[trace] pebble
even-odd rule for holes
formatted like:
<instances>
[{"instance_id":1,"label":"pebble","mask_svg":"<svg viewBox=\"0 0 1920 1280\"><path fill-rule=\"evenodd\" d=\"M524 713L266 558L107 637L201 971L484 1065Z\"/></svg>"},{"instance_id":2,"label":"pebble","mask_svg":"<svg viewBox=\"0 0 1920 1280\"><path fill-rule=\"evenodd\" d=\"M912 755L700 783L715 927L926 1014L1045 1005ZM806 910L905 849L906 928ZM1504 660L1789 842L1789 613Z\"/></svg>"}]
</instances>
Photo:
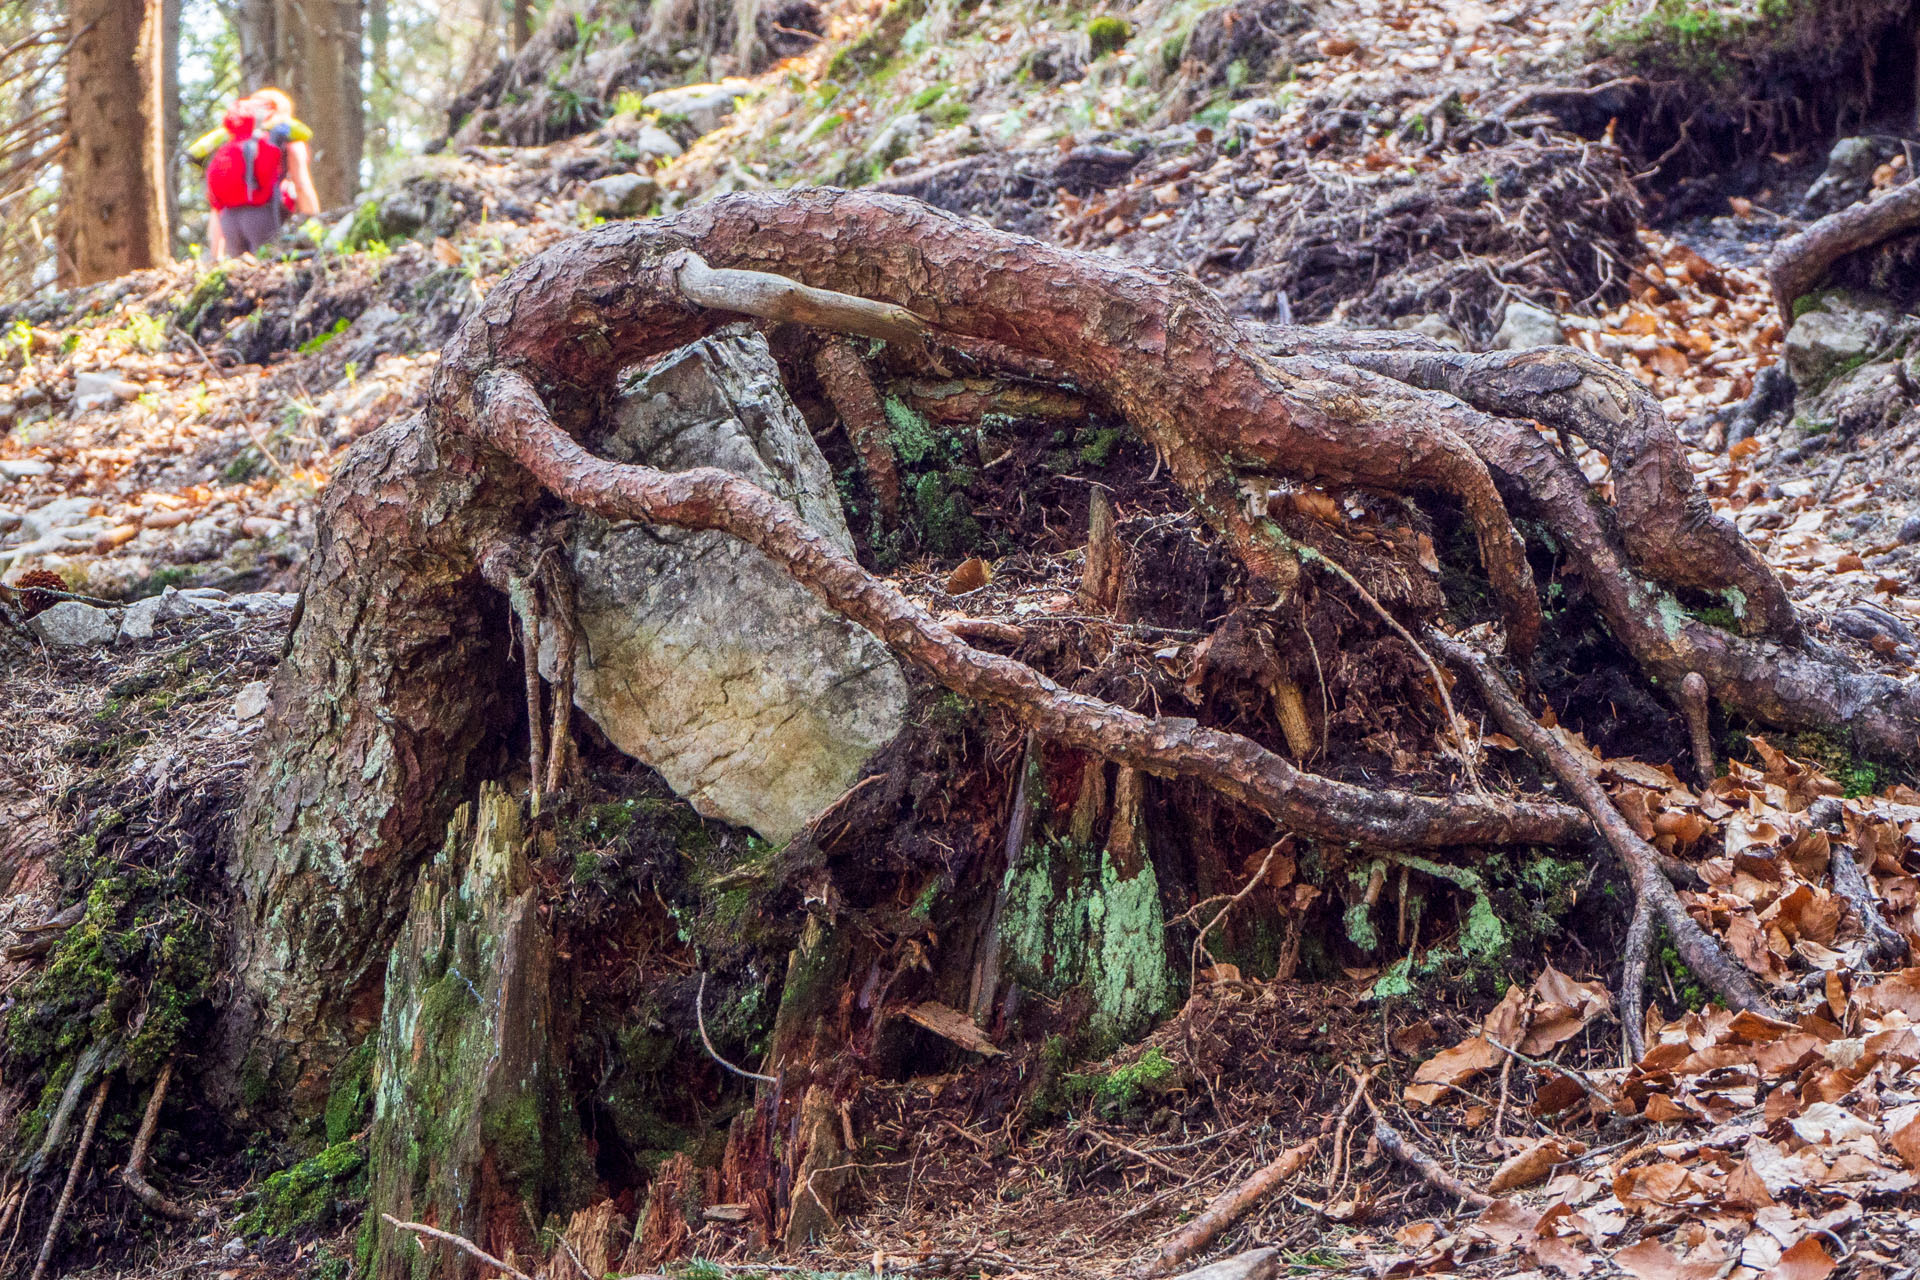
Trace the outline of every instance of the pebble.
<instances>
[{"instance_id":1,"label":"pebble","mask_svg":"<svg viewBox=\"0 0 1920 1280\"><path fill-rule=\"evenodd\" d=\"M266 680L256 680L245 685L236 696L234 707L236 719L243 722L255 718L264 712L269 704L270 686Z\"/></svg>"},{"instance_id":2,"label":"pebble","mask_svg":"<svg viewBox=\"0 0 1920 1280\"><path fill-rule=\"evenodd\" d=\"M1904 545L1909 545L1920 541L1920 515L1914 515L1908 517L1899 528L1897 536L1899 542Z\"/></svg>"},{"instance_id":3,"label":"pebble","mask_svg":"<svg viewBox=\"0 0 1920 1280\"><path fill-rule=\"evenodd\" d=\"M0 475L12 480L45 475L52 471L52 465L44 461L33 459L0 459Z\"/></svg>"}]
</instances>

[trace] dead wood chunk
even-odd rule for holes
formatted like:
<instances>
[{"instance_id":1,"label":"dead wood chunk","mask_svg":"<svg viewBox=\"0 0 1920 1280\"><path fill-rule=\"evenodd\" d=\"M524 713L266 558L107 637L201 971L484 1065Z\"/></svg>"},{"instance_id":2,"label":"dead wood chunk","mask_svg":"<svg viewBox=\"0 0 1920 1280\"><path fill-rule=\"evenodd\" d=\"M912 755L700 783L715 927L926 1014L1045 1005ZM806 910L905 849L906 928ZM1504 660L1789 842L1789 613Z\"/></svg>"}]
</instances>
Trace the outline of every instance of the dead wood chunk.
<instances>
[{"instance_id":1,"label":"dead wood chunk","mask_svg":"<svg viewBox=\"0 0 1920 1280\"><path fill-rule=\"evenodd\" d=\"M590 1276L600 1277L612 1274L613 1264L617 1258L616 1241L624 1234L627 1223L611 1200L604 1200L573 1214L564 1237L581 1265Z\"/></svg>"},{"instance_id":2,"label":"dead wood chunk","mask_svg":"<svg viewBox=\"0 0 1920 1280\"><path fill-rule=\"evenodd\" d=\"M649 1185L647 1197L633 1241L622 1260L620 1270L629 1273L679 1258L692 1237L689 1215L701 1214L703 1181L687 1153L678 1153L662 1164Z\"/></svg>"},{"instance_id":3,"label":"dead wood chunk","mask_svg":"<svg viewBox=\"0 0 1920 1280\"><path fill-rule=\"evenodd\" d=\"M1115 514L1111 501L1103 488L1094 487L1089 504L1089 528L1082 582L1079 593L1082 607L1091 612L1109 612L1115 608L1119 599L1124 557L1116 535Z\"/></svg>"},{"instance_id":4,"label":"dead wood chunk","mask_svg":"<svg viewBox=\"0 0 1920 1280\"><path fill-rule=\"evenodd\" d=\"M1003 1055L1003 1051L991 1042L973 1019L966 1014L938 1002L928 1001L907 1008L904 1013L914 1023L969 1051L990 1057Z\"/></svg>"},{"instance_id":5,"label":"dead wood chunk","mask_svg":"<svg viewBox=\"0 0 1920 1280\"><path fill-rule=\"evenodd\" d=\"M802 1100L798 1117L798 1159L793 1168L791 1200L785 1233L786 1248L796 1249L823 1237L835 1227L835 1213L840 1191L846 1180L851 1161L842 1148L840 1116L829 1089L813 1085Z\"/></svg>"}]
</instances>

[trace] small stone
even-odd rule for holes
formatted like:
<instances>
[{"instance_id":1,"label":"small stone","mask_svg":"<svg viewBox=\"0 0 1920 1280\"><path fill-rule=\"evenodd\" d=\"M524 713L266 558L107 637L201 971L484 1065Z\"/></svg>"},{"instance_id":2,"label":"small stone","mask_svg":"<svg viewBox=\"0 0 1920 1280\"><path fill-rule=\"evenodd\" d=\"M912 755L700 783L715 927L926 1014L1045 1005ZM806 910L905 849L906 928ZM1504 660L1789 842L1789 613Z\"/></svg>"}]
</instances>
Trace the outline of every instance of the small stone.
<instances>
[{"instance_id":1,"label":"small stone","mask_svg":"<svg viewBox=\"0 0 1920 1280\"><path fill-rule=\"evenodd\" d=\"M1259 122L1278 118L1283 110L1276 99L1268 97L1257 97L1238 103L1230 109L1227 117L1229 124L1252 126Z\"/></svg>"},{"instance_id":2,"label":"small stone","mask_svg":"<svg viewBox=\"0 0 1920 1280\"><path fill-rule=\"evenodd\" d=\"M226 1242L222 1247L221 1254L231 1262L237 1262L243 1260L249 1251L243 1239L236 1238Z\"/></svg>"},{"instance_id":3,"label":"small stone","mask_svg":"<svg viewBox=\"0 0 1920 1280\"><path fill-rule=\"evenodd\" d=\"M1509 302L1501 325L1492 343L1494 350L1523 350L1565 344L1565 334L1558 318L1554 313L1534 305L1517 300Z\"/></svg>"},{"instance_id":4,"label":"small stone","mask_svg":"<svg viewBox=\"0 0 1920 1280\"><path fill-rule=\"evenodd\" d=\"M1897 535L1898 541L1904 545L1910 545L1920 541L1920 515L1913 515L1904 520L1900 526Z\"/></svg>"},{"instance_id":5,"label":"small stone","mask_svg":"<svg viewBox=\"0 0 1920 1280\"><path fill-rule=\"evenodd\" d=\"M158 623L175 616L172 598L173 589L169 588L162 594L141 599L128 606L122 619L119 635L121 642L136 642L151 639Z\"/></svg>"},{"instance_id":6,"label":"small stone","mask_svg":"<svg viewBox=\"0 0 1920 1280\"><path fill-rule=\"evenodd\" d=\"M262 714L267 708L270 698L270 687L267 681L257 680L246 684L236 696L234 707L236 719L242 722L250 720Z\"/></svg>"},{"instance_id":7,"label":"small stone","mask_svg":"<svg viewBox=\"0 0 1920 1280\"><path fill-rule=\"evenodd\" d=\"M668 132L649 122L640 126L627 141L639 154L640 159L667 160L683 155L683 148Z\"/></svg>"},{"instance_id":8,"label":"small stone","mask_svg":"<svg viewBox=\"0 0 1920 1280\"><path fill-rule=\"evenodd\" d=\"M52 470L52 465L44 461L33 459L0 459L0 474L11 480L48 475Z\"/></svg>"},{"instance_id":9,"label":"small stone","mask_svg":"<svg viewBox=\"0 0 1920 1280\"><path fill-rule=\"evenodd\" d=\"M738 97L750 87L747 81L731 81L717 84L698 84L660 90L646 96L641 103L643 110L657 112L664 116L683 118L700 134L710 132L735 111Z\"/></svg>"},{"instance_id":10,"label":"small stone","mask_svg":"<svg viewBox=\"0 0 1920 1280\"><path fill-rule=\"evenodd\" d=\"M77 373L72 400L72 412L79 413L110 408L140 395L143 389L137 384L126 380L113 371Z\"/></svg>"},{"instance_id":11,"label":"small stone","mask_svg":"<svg viewBox=\"0 0 1920 1280\"><path fill-rule=\"evenodd\" d=\"M263 517L254 516L243 519L240 526L243 533L252 538L265 539L277 536L285 530L286 526L284 521Z\"/></svg>"},{"instance_id":12,"label":"small stone","mask_svg":"<svg viewBox=\"0 0 1920 1280\"><path fill-rule=\"evenodd\" d=\"M49 646L57 648L75 648L105 646L112 643L118 634L120 626L120 611L104 609L77 601L62 601L37 614L27 622L27 628Z\"/></svg>"},{"instance_id":13,"label":"small stone","mask_svg":"<svg viewBox=\"0 0 1920 1280\"><path fill-rule=\"evenodd\" d=\"M604 217L618 218L646 215L660 197L660 187L651 177L636 173L625 173L602 178L587 184L580 201L583 207Z\"/></svg>"}]
</instances>

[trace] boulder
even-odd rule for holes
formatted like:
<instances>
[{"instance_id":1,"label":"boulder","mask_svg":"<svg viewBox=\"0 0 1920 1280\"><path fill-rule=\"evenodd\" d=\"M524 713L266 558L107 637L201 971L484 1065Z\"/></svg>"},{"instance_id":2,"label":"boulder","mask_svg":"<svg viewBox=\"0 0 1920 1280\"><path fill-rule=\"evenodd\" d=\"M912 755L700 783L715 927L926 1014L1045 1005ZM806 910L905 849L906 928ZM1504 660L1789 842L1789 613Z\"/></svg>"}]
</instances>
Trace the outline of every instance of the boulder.
<instances>
[{"instance_id":1,"label":"boulder","mask_svg":"<svg viewBox=\"0 0 1920 1280\"><path fill-rule=\"evenodd\" d=\"M578 583L579 650L575 702L620 749L650 765L702 814L750 827L775 844L790 839L856 781L867 759L902 729L908 704L905 679L888 651L870 634L832 612L760 552L724 534L588 519L578 527L569 552ZM730 332L691 345L663 359L618 407L614 427L598 451L617 460L670 470L722 466L782 498L834 545L851 556L853 547L827 462L785 391L764 337ZM551 676L553 655L549 636L541 667Z\"/></svg>"},{"instance_id":2,"label":"boulder","mask_svg":"<svg viewBox=\"0 0 1920 1280\"><path fill-rule=\"evenodd\" d=\"M113 643L120 629L120 611L104 609L77 601L61 601L33 616L27 623L28 630L52 648L78 648L103 646Z\"/></svg>"},{"instance_id":3,"label":"boulder","mask_svg":"<svg viewBox=\"0 0 1920 1280\"><path fill-rule=\"evenodd\" d=\"M1552 312L1528 303L1516 300L1510 301L1492 344L1494 350L1522 350L1559 345L1565 343L1565 334L1558 317Z\"/></svg>"},{"instance_id":4,"label":"boulder","mask_svg":"<svg viewBox=\"0 0 1920 1280\"><path fill-rule=\"evenodd\" d=\"M646 96L640 104L644 110L682 119L699 134L710 132L735 111L737 98L750 87L747 81L728 81L716 84L695 84L660 90Z\"/></svg>"},{"instance_id":5,"label":"boulder","mask_svg":"<svg viewBox=\"0 0 1920 1280\"><path fill-rule=\"evenodd\" d=\"M1891 306L1868 296L1836 290L1820 295L1816 304L1796 317L1785 339L1785 361L1799 391L1804 394L1820 391L1839 372L1861 365L1883 346L1894 321Z\"/></svg>"},{"instance_id":6,"label":"boulder","mask_svg":"<svg viewBox=\"0 0 1920 1280\"><path fill-rule=\"evenodd\" d=\"M611 219L646 215L659 198L660 188L652 178L638 173L625 173L608 176L587 184L581 197L582 206L594 213Z\"/></svg>"}]
</instances>

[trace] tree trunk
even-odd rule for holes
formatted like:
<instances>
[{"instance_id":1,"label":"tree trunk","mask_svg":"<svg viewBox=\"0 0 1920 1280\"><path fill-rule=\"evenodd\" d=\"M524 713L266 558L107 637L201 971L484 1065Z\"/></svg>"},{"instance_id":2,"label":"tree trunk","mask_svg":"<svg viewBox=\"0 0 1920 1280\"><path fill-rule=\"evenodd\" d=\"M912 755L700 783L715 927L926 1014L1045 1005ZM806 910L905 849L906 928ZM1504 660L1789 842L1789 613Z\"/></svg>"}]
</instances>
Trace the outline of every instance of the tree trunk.
<instances>
[{"instance_id":1,"label":"tree trunk","mask_svg":"<svg viewBox=\"0 0 1920 1280\"><path fill-rule=\"evenodd\" d=\"M84 285L170 261L163 138L164 134L162 0L73 0L70 19L76 34L67 72L68 135L62 192L63 277L66 283Z\"/></svg>"},{"instance_id":2,"label":"tree trunk","mask_svg":"<svg viewBox=\"0 0 1920 1280\"><path fill-rule=\"evenodd\" d=\"M299 116L314 130L311 144L313 179L322 207L335 208L350 202L358 192L364 121L364 103L360 84L361 0L275 0L273 76L294 99Z\"/></svg>"},{"instance_id":3,"label":"tree trunk","mask_svg":"<svg viewBox=\"0 0 1920 1280\"><path fill-rule=\"evenodd\" d=\"M163 162L162 177L166 198L167 225L174 234L182 228L179 213L182 182L188 172L182 162L181 134L182 123L179 79L181 0L162 0L161 30L163 43L162 74L162 146Z\"/></svg>"},{"instance_id":4,"label":"tree trunk","mask_svg":"<svg viewBox=\"0 0 1920 1280\"><path fill-rule=\"evenodd\" d=\"M278 47L279 0L238 0L234 24L240 52L240 72L243 92L274 84L284 64Z\"/></svg>"}]
</instances>

